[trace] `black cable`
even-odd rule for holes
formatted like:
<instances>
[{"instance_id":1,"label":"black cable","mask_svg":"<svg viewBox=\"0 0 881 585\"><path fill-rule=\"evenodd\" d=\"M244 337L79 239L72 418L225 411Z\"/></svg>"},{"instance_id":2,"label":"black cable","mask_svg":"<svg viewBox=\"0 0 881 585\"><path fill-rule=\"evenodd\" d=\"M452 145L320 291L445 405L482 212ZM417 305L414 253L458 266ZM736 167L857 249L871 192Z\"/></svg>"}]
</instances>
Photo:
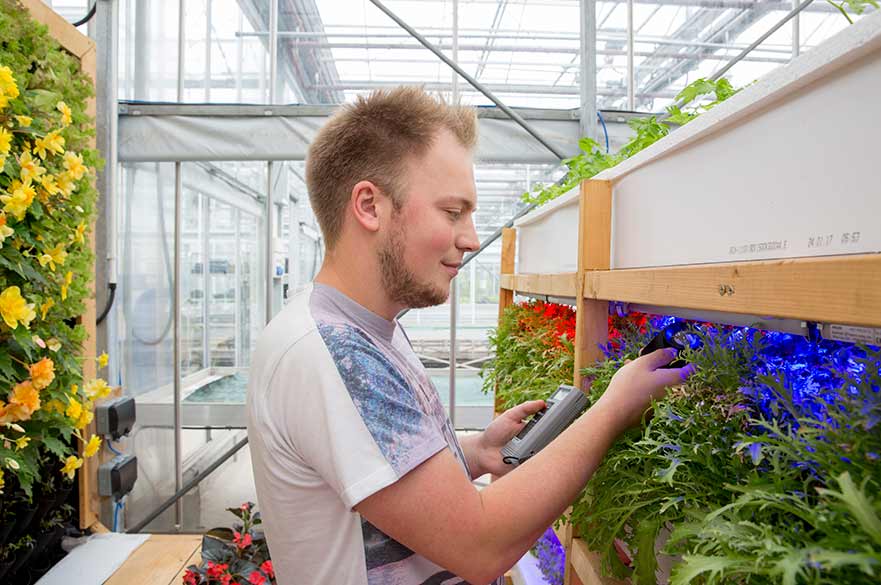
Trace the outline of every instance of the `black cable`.
<instances>
[{"instance_id":1,"label":"black cable","mask_svg":"<svg viewBox=\"0 0 881 585\"><path fill-rule=\"evenodd\" d=\"M80 20L76 22L72 23L74 27L78 27L83 25L93 18L96 12L97 0L94 1L92 5L87 14Z\"/></svg>"},{"instance_id":2,"label":"black cable","mask_svg":"<svg viewBox=\"0 0 881 585\"><path fill-rule=\"evenodd\" d=\"M114 303L115 298L115 294L117 283L113 282L107 284L110 291L110 295L105 308L97 319L96 321L96 325L100 325L106 318L110 311Z\"/></svg>"}]
</instances>

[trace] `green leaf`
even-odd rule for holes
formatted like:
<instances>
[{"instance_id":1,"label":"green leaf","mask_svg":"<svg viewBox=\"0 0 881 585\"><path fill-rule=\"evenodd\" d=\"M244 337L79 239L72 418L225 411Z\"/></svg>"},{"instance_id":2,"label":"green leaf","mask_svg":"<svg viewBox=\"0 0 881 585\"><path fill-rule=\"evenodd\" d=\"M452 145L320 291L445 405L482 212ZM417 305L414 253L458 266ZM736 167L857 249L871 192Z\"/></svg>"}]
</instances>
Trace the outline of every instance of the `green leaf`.
<instances>
[{"instance_id":1,"label":"green leaf","mask_svg":"<svg viewBox=\"0 0 881 585\"><path fill-rule=\"evenodd\" d=\"M841 500L854 516L861 527L877 544L881 546L881 521L871 502L861 489L856 486L850 476L849 472L843 472L837 479L841 492L819 487L818 492Z\"/></svg>"},{"instance_id":2,"label":"green leaf","mask_svg":"<svg viewBox=\"0 0 881 585\"><path fill-rule=\"evenodd\" d=\"M698 555L685 555L683 559L682 563L674 567L671 576L670 585L690 585L698 576L708 573L710 577L716 576L727 570L737 566L740 562L739 560L722 557Z\"/></svg>"},{"instance_id":3,"label":"green leaf","mask_svg":"<svg viewBox=\"0 0 881 585\"><path fill-rule=\"evenodd\" d=\"M41 109L48 110L54 110L57 102L61 100L61 95L55 92L42 89L32 89L24 92L27 100L32 104Z\"/></svg>"},{"instance_id":4,"label":"green leaf","mask_svg":"<svg viewBox=\"0 0 881 585\"><path fill-rule=\"evenodd\" d=\"M57 438L49 435L44 435L42 438L43 443L49 451L61 459L67 458L68 454L67 449L63 442Z\"/></svg>"},{"instance_id":5,"label":"green leaf","mask_svg":"<svg viewBox=\"0 0 881 585\"><path fill-rule=\"evenodd\" d=\"M636 531L635 540L637 551L635 561L635 575L637 585L655 585L657 581L656 575L657 569L657 558L655 552L655 544L660 528L661 523L658 519L654 521L644 521L640 523Z\"/></svg>"}]
</instances>

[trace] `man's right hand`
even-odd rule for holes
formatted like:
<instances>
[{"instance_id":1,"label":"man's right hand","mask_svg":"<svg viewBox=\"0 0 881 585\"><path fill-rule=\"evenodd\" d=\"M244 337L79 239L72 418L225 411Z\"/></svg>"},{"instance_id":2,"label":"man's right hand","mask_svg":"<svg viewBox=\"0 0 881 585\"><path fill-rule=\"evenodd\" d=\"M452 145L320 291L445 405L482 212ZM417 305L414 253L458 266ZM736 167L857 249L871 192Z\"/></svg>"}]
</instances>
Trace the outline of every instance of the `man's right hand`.
<instances>
[{"instance_id":1,"label":"man's right hand","mask_svg":"<svg viewBox=\"0 0 881 585\"><path fill-rule=\"evenodd\" d=\"M661 367L670 363L676 356L676 351L668 348L658 350L627 363L616 372L607 390L591 409L599 409L607 416L616 421L621 432L640 423L644 414L653 401L664 397L666 388L682 384L694 371L695 367L691 364L679 369L665 369Z\"/></svg>"}]
</instances>

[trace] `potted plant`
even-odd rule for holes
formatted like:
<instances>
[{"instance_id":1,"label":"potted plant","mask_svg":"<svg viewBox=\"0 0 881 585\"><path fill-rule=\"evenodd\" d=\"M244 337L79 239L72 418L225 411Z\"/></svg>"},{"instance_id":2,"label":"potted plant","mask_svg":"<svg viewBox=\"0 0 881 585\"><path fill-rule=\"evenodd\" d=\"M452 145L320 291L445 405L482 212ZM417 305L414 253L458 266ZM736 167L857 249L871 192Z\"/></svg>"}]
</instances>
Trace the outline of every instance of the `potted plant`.
<instances>
[{"instance_id":1,"label":"potted plant","mask_svg":"<svg viewBox=\"0 0 881 585\"><path fill-rule=\"evenodd\" d=\"M253 502L246 502L238 508L229 508L228 511L235 515L240 521L235 523L232 528L215 528L207 532L203 537L201 553L202 560L200 564L188 566L182 581L186 585L230 585L233 581L240 584L261 585L275 584L275 577L266 542L261 526L260 513L255 511Z\"/></svg>"}]
</instances>

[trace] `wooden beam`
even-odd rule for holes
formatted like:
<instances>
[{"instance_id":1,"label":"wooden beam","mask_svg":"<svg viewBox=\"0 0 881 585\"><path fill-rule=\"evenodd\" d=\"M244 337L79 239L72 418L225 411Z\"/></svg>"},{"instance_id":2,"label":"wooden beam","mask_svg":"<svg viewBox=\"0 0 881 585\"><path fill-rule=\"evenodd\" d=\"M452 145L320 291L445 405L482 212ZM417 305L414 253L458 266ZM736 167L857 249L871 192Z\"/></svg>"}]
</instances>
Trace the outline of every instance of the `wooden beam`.
<instances>
[{"instance_id":1,"label":"wooden beam","mask_svg":"<svg viewBox=\"0 0 881 585\"><path fill-rule=\"evenodd\" d=\"M506 275L512 275L515 269L516 251L516 229L512 228L505 228L502 232L501 271L500 272L503 280ZM500 319L505 309L513 303L513 289L504 285L504 281L502 281L499 294L499 308L498 315Z\"/></svg>"},{"instance_id":2,"label":"wooden beam","mask_svg":"<svg viewBox=\"0 0 881 585\"><path fill-rule=\"evenodd\" d=\"M95 43L91 39L81 33L71 24L53 10L41 0L18 0L20 4L30 12L32 18L47 27L50 35L67 51L80 60L90 49L94 51Z\"/></svg>"},{"instance_id":3,"label":"wooden beam","mask_svg":"<svg viewBox=\"0 0 881 585\"><path fill-rule=\"evenodd\" d=\"M673 267L619 270L585 273L583 287L585 298L620 301L683 308L785 318L828 323L881 327L881 254L856 255Z\"/></svg>"},{"instance_id":4,"label":"wooden beam","mask_svg":"<svg viewBox=\"0 0 881 585\"><path fill-rule=\"evenodd\" d=\"M578 274L583 275L592 271L610 269L612 184L608 181L590 180L582 183L580 207L578 267ZM584 279L582 275L577 282L577 297L575 355L574 385L581 389L582 381L580 369L604 357L598 345L607 343L608 335L608 303L604 301L588 300L584 294Z\"/></svg>"},{"instance_id":5,"label":"wooden beam","mask_svg":"<svg viewBox=\"0 0 881 585\"><path fill-rule=\"evenodd\" d=\"M577 283L576 272L557 274L502 274L500 280L502 289L513 291L520 293L564 297L575 299L577 295Z\"/></svg>"},{"instance_id":6,"label":"wooden beam","mask_svg":"<svg viewBox=\"0 0 881 585\"><path fill-rule=\"evenodd\" d=\"M601 563L600 556L596 553L590 551L585 543L580 539L576 538L572 542L570 558L566 560L571 566L575 574L583 585L629 585L629 582L609 577L603 577L601 569Z\"/></svg>"}]
</instances>

